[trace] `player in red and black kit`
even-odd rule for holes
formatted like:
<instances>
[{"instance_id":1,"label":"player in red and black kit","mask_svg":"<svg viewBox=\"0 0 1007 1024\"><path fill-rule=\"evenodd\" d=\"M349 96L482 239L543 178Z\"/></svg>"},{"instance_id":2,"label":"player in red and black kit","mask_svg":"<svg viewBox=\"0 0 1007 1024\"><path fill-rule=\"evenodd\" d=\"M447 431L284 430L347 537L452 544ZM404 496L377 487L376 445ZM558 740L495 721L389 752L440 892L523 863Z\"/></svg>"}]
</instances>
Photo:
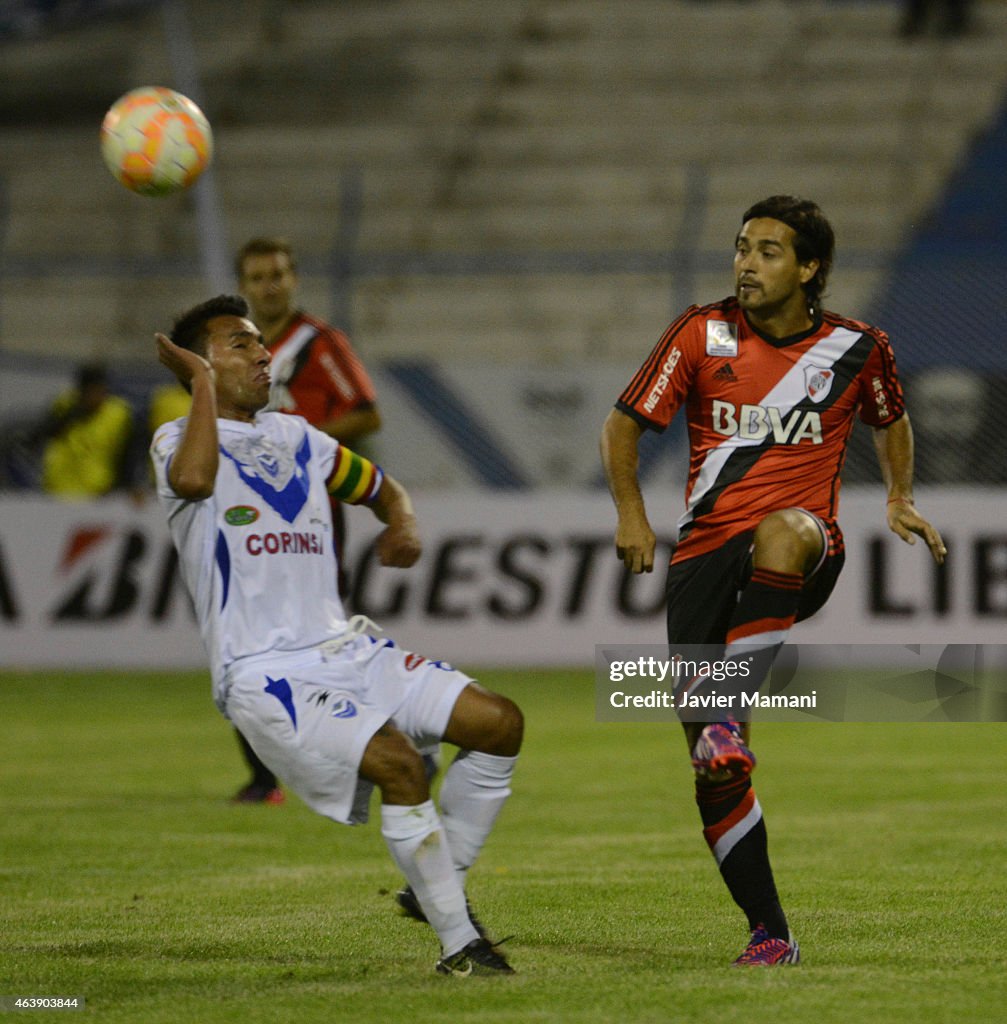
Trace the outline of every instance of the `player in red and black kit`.
<instances>
[{"instance_id":1,"label":"player in red and black kit","mask_svg":"<svg viewBox=\"0 0 1007 1024\"><path fill-rule=\"evenodd\" d=\"M887 525L909 544L921 535L935 560L942 563L946 550L938 532L917 512L912 499L913 440L889 340L881 330L822 310L820 303L835 248L832 227L813 202L775 195L745 212L734 252L735 295L716 304L690 308L669 327L608 415L602 434L602 458L618 514L616 553L634 573L653 569L655 542L638 482L638 443L644 429L663 431L680 407L685 409L691 448L686 505L668 575L668 644L716 644L726 659L759 653L755 663L766 673L793 623L810 616L826 603L843 565L843 539L836 520L842 463L856 415L872 428L887 495ZM749 776L756 760L748 748L748 725L731 720L716 722L683 722L695 772L696 794L706 839L731 894L748 918L751 938L737 965L797 964L800 954L779 901L768 854L766 828Z\"/></svg>"},{"instance_id":2,"label":"player in red and black kit","mask_svg":"<svg viewBox=\"0 0 1007 1024\"><path fill-rule=\"evenodd\" d=\"M299 414L314 426L351 447L381 427L374 386L345 333L298 309L294 302L297 285L296 267L291 245L282 238L262 237L250 240L238 252L235 265L240 291L248 301L252 316L272 357L270 409ZM253 774L252 781L241 789L235 798L240 802L280 802L284 798L274 776L238 734L242 749ZM342 555L346 537L342 504L333 497L331 503L340 597L345 601L348 589Z\"/></svg>"}]
</instances>

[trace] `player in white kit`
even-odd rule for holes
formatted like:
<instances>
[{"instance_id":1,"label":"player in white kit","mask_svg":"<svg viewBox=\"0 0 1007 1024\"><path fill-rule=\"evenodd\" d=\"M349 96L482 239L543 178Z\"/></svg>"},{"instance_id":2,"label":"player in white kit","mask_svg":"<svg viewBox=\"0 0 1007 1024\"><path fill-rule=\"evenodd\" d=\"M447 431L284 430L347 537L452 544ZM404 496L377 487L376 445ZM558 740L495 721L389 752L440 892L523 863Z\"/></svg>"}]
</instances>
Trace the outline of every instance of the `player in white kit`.
<instances>
[{"instance_id":1,"label":"player in white kit","mask_svg":"<svg viewBox=\"0 0 1007 1024\"><path fill-rule=\"evenodd\" d=\"M210 660L216 704L250 742L262 760L315 810L343 824L363 823L373 785L381 791L381 830L393 858L408 881L417 910L435 929L443 947L437 971L455 975L513 973L468 909L463 882L507 797L523 730L522 714L511 700L481 688L463 673L369 635L374 625L360 615L347 620L336 589L329 493L350 504L365 503L386 526L376 542L379 558L385 566L409 567L420 555L420 542L408 492L381 469L294 415L261 412L269 398L269 355L241 297L217 296L178 319L170 337L156 335L159 358L193 392L190 415L160 427L151 445L159 492ZM419 748L444 740L460 748L444 777L437 813Z\"/></svg>"}]
</instances>

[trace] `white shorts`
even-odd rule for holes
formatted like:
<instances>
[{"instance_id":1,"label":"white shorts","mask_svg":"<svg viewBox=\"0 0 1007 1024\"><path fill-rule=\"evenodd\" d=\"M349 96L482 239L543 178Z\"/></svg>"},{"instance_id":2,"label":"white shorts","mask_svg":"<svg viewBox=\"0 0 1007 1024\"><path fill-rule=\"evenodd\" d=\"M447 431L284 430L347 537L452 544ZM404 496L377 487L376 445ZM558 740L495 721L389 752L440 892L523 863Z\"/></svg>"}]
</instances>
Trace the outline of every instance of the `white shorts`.
<instances>
[{"instance_id":1,"label":"white shorts","mask_svg":"<svg viewBox=\"0 0 1007 1024\"><path fill-rule=\"evenodd\" d=\"M366 823L372 784L357 775L369 739L388 721L421 748L440 743L456 700L471 678L447 665L397 648L390 640L361 636L335 655L326 655L322 649L245 659L229 670L223 711L266 765L314 810L343 824Z\"/></svg>"}]
</instances>

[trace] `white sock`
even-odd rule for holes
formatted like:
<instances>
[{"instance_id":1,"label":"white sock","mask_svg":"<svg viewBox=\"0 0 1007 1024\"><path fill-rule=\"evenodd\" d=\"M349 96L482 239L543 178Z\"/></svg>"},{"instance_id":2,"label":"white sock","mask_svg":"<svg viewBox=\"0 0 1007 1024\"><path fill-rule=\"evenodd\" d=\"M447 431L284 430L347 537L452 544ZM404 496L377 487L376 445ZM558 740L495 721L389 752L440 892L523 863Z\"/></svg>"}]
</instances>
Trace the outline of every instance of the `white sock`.
<instances>
[{"instance_id":1,"label":"white sock","mask_svg":"<svg viewBox=\"0 0 1007 1024\"><path fill-rule=\"evenodd\" d=\"M392 856L414 892L429 922L439 936L445 957L454 953L479 936L469 918L462 883L454 869L447 838L432 801L428 800L416 806L381 805L381 831Z\"/></svg>"},{"instance_id":2,"label":"white sock","mask_svg":"<svg viewBox=\"0 0 1007 1024\"><path fill-rule=\"evenodd\" d=\"M440 792L441 815L455 867L463 883L467 872L478 856L506 800L511 792L509 785L517 758L492 755L475 751L460 751L444 776Z\"/></svg>"}]
</instances>

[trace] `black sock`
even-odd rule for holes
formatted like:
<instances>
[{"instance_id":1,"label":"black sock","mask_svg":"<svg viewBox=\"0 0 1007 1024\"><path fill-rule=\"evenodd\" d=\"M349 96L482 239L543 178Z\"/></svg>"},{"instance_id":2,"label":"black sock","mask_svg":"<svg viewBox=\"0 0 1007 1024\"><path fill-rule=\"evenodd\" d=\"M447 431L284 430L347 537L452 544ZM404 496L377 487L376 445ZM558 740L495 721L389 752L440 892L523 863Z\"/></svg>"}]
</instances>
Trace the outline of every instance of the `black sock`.
<instances>
[{"instance_id":1,"label":"black sock","mask_svg":"<svg viewBox=\"0 0 1007 1024\"><path fill-rule=\"evenodd\" d=\"M245 738L239 731L234 730L246 761L253 773L252 785L266 789L276 789L277 782L275 774L263 763Z\"/></svg>"},{"instance_id":2,"label":"black sock","mask_svg":"<svg viewBox=\"0 0 1007 1024\"><path fill-rule=\"evenodd\" d=\"M747 776L716 783L696 782L696 797L704 827L704 835L732 897L746 915L751 930L761 924L771 936L789 940L789 929L778 896L768 854L767 835L761 809L750 780Z\"/></svg>"}]
</instances>

